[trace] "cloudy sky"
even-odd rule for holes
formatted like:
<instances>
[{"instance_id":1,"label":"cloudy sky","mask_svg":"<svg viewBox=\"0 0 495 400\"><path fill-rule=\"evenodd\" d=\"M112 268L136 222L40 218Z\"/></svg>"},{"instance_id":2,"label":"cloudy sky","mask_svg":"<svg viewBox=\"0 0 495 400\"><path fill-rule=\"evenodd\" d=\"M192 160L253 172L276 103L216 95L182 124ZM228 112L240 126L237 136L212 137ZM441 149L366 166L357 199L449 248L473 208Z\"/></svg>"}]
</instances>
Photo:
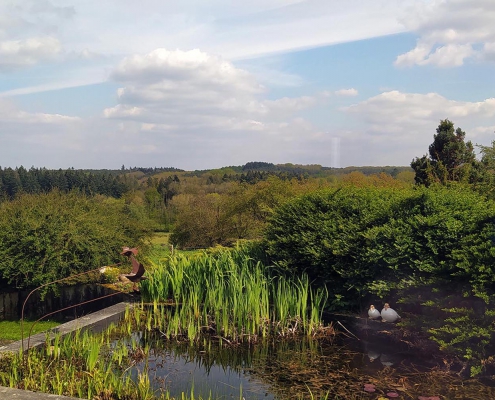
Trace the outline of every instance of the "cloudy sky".
<instances>
[{"instance_id":1,"label":"cloudy sky","mask_svg":"<svg viewBox=\"0 0 495 400\"><path fill-rule=\"evenodd\" d=\"M255 161L333 166L408 165L414 157L426 154L440 120L447 118L466 131L466 138L476 144L489 145L495 138L495 0L186 0L0 0L0 167L70 168L173 167L189 170L209 169Z\"/></svg>"}]
</instances>

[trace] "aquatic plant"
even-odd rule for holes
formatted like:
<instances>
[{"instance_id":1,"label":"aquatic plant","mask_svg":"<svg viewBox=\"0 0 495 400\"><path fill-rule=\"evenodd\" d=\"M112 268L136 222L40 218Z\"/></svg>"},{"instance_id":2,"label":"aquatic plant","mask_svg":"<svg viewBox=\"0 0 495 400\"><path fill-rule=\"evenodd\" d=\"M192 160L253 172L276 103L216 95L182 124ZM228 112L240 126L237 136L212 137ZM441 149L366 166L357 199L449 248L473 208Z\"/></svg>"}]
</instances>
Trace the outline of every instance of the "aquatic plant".
<instances>
[{"instance_id":1,"label":"aquatic plant","mask_svg":"<svg viewBox=\"0 0 495 400\"><path fill-rule=\"evenodd\" d=\"M321 288L313 290L306 274L300 278L272 277L269 268L253 259L241 246L209 254L205 253L192 256L176 255L154 265L148 271L148 280L141 284L141 290L144 300L149 302L153 308L153 317L148 320L146 329L154 328L160 330L167 338L185 336L191 341L199 340L201 334L207 333L218 336L225 342L254 341L272 334L283 337L298 335L317 335L323 326L322 314L327 298L327 291Z\"/></svg>"}]
</instances>

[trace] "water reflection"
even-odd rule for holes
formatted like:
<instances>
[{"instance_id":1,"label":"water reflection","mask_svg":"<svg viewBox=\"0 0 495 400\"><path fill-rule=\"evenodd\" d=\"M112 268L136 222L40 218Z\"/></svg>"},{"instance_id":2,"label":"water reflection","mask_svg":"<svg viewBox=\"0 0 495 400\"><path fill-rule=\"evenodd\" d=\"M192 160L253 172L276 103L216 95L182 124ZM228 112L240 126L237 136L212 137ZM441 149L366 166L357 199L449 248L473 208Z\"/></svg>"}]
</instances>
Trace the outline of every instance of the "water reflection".
<instances>
[{"instance_id":1,"label":"water reflection","mask_svg":"<svg viewBox=\"0 0 495 400\"><path fill-rule=\"evenodd\" d=\"M192 359L185 353L177 353L173 349L152 354L148 365L153 388L157 391L168 390L172 397L180 398L181 393L189 393L193 390L196 395L200 395L207 398L211 394L212 398L218 399L229 398L262 399L272 399L276 398L270 393L270 388L260 380L250 375L248 371L215 363L211 364L210 360L199 357Z\"/></svg>"},{"instance_id":2,"label":"water reflection","mask_svg":"<svg viewBox=\"0 0 495 400\"><path fill-rule=\"evenodd\" d=\"M152 348L149 358L138 366L141 371L147 366L153 387L158 392L169 391L170 395L180 398L182 393L191 394L191 387L196 397L225 399L229 398L262 399L282 399L351 398L360 398L363 394L363 383L374 383L377 387L377 396L391 390L398 391L403 399L416 399L420 396L432 395L448 397L453 391L462 398L472 399L495 398L495 391L475 380L463 381L437 368L430 370L425 363L409 354L393 352L393 347L367 341L318 341L305 338L295 341L277 341L246 345L226 346L217 340L206 340L196 347L186 344L166 342L159 334L146 338L141 338L143 345L147 343Z\"/></svg>"}]
</instances>

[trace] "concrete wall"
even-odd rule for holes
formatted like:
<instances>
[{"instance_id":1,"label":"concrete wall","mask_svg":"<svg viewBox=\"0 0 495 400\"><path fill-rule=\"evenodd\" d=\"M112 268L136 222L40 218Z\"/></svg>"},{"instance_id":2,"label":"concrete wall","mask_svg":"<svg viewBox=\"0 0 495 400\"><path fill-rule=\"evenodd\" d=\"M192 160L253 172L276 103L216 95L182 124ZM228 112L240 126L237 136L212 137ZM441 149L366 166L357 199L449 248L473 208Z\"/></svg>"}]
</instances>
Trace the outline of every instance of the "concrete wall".
<instances>
[{"instance_id":1,"label":"concrete wall","mask_svg":"<svg viewBox=\"0 0 495 400\"><path fill-rule=\"evenodd\" d=\"M48 293L42 300L40 291L37 291L32 294L26 304L24 317L30 319L37 319L46 314L56 310L107 295L115 292L107 287L96 284L86 284L84 285L62 286L58 289L59 294ZM20 319L23 303L31 291L22 291L0 293L0 320L15 320ZM57 320L69 319L73 319L116 303L125 301L127 297L122 292L114 296L92 302L82 306L75 307L50 317Z\"/></svg>"}]
</instances>

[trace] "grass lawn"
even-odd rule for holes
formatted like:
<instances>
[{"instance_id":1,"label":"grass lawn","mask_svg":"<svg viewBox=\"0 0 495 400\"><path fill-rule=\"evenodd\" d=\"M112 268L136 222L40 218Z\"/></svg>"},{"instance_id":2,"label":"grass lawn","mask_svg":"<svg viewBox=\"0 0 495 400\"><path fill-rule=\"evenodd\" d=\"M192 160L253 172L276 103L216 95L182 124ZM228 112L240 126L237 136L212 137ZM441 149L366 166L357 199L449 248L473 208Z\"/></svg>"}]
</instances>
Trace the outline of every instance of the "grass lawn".
<instances>
[{"instance_id":1,"label":"grass lawn","mask_svg":"<svg viewBox=\"0 0 495 400\"><path fill-rule=\"evenodd\" d=\"M16 341L21 339L21 326L20 321L0 321L0 344L6 344L11 342ZM34 334L48 330L56 326L60 325L60 322L50 321L41 321L35 324L32 334ZM23 327L24 333L24 338L27 338L32 325L35 322L31 321L24 321Z\"/></svg>"},{"instance_id":2,"label":"grass lawn","mask_svg":"<svg viewBox=\"0 0 495 400\"><path fill-rule=\"evenodd\" d=\"M151 241L153 245L162 246L168 246L170 233L160 232L155 232Z\"/></svg>"}]
</instances>

